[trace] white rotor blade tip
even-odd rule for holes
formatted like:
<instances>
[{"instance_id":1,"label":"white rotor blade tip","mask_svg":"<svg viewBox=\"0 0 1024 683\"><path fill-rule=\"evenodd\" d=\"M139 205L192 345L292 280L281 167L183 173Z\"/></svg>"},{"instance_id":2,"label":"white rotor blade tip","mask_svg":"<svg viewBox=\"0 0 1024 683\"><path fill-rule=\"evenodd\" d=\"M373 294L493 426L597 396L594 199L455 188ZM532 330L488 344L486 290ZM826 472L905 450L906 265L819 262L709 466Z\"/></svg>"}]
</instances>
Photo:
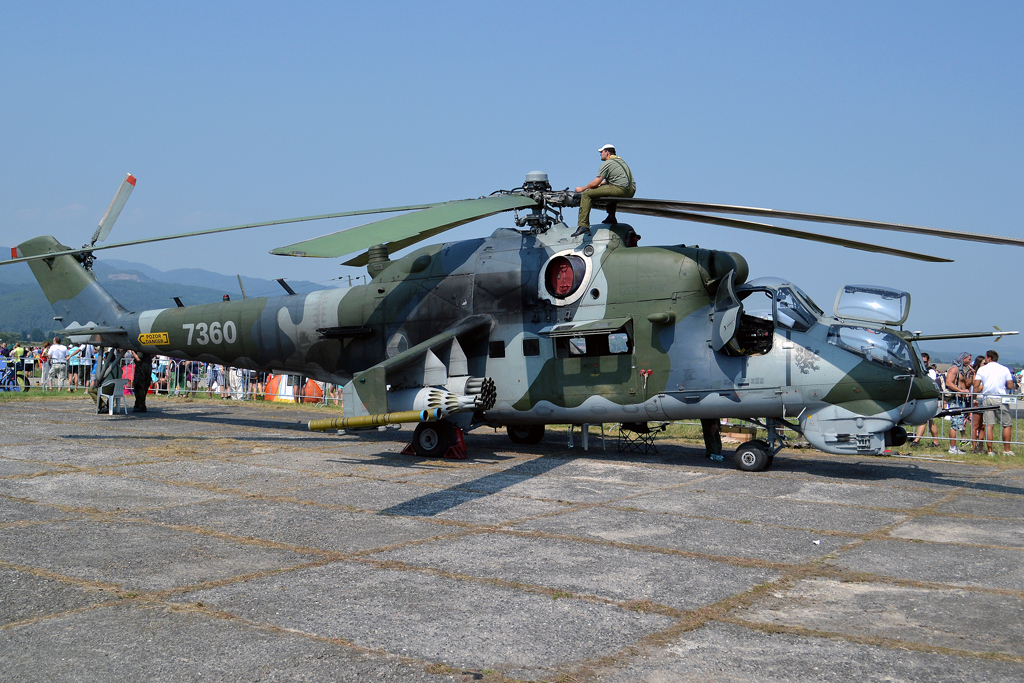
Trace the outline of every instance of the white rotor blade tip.
<instances>
[{"instance_id":1,"label":"white rotor blade tip","mask_svg":"<svg viewBox=\"0 0 1024 683\"><path fill-rule=\"evenodd\" d=\"M104 241L108 235L136 184L136 179L132 174L128 173L123 181L103 218L100 222L92 238L92 244Z\"/></svg>"}]
</instances>

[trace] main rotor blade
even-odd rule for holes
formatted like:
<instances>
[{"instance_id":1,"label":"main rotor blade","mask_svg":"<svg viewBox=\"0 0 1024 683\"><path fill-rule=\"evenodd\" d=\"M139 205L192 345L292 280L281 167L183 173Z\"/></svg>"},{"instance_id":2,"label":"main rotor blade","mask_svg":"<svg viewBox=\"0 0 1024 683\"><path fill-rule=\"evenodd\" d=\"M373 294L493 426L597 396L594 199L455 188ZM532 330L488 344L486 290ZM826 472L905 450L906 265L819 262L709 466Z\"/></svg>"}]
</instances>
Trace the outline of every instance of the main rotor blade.
<instances>
[{"instance_id":1,"label":"main rotor blade","mask_svg":"<svg viewBox=\"0 0 1024 683\"><path fill-rule=\"evenodd\" d=\"M922 254L861 242L747 221L716 217L670 209L632 206L628 207L618 203L617 209L624 212L698 222L772 234L836 245L859 250L896 256L904 258L929 262L953 262L949 259Z\"/></svg>"},{"instance_id":2,"label":"main rotor blade","mask_svg":"<svg viewBox=\"0 0 1024 683\"><path fill-rule=\"evenodd\" d=\"M385 243L390 253L450 229L482 218L513 209L535 206L536 202L530 198L518 195L501 195L474 199L449 202L432 206L423 210L348 229L274 249L270 253L279 255L332 258L367 249L373 245ZM345 265L365 265L367 258L365 254L348 261Z\"/></svg>"},{"instance_id":3,"label":"main rotor blade","mask_svg":"<svg viewBox=\"0 0 1024 683\"><path fill-rule=\"evenodd\" d=\"M27 261L51 258L62 255L71 255L107 249L205 235L209 234L277 225L335 218L351 216L426 209L438 204L422 204L409 206L381 208L344 212L268 221L191 232L122 242L99 246L87 246L44 254L26 257L16 257L12 252L12 259L0 261L0 266Z\"/></svg>"},{"instance_id":4,"label":"main rotor blade","mask_svg":"<svg viewBox=\"0 0 1024 683\"><path fill-rule=\"evenodd\" d=\"M653 199L633 198L595 200L595 206L604 206L611 201L624 211L627 206L657 208L728 214L746 215L822 223L827 223L918 234L951 239L1024 247L1024 239L1013 238L921 226L831 216L807 213L750 207Z\"/></svg>"},{"instance_id":5,"label":"main rotor blade","mask_svg":"<svg viewBox=\"0 0 1024 683\"><path fill-rule=\"evenodd\" d=\"M101 220L97 228L92 237L91 244L105 241L132 191L136 184L136 179L129 172L116 193L107 211Z\"/></svg>"}]
</instances>

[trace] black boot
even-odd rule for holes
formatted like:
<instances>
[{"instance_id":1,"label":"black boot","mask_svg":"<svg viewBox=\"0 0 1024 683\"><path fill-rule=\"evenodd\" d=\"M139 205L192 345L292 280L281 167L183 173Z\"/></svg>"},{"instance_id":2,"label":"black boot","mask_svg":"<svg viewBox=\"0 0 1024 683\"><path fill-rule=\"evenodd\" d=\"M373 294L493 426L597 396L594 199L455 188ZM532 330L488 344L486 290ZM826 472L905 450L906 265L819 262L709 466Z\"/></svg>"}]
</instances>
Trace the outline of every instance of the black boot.
<instances>
[{"instance_id":1,"label":"black boot","mask_svg":"<svg viewBox=\"0 0 1024 683\"><path fill-rule=\"evenodd\" d=\"M589 234L590 230L590 226L579 226L576 231L570 236L574 238L581 235Z\"/></svg>"}]
</instances>

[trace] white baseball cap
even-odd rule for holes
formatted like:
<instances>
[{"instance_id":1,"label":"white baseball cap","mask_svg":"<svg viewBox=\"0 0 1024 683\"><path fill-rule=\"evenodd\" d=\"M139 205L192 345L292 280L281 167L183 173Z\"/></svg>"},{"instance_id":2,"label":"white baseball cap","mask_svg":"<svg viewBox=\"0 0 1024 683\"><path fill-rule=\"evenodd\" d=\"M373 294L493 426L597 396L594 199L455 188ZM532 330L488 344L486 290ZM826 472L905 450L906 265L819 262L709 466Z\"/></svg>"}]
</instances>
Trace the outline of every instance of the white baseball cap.
<instances>
[{"instance_id":1,"label":"white baseball cap","mask_svg":"<svg viewBox=\"0 0 1024 683\"><path fill-rule=\"evenodd\" d=\"M615 146L611 144L607 144L598 149L599 152L611 149L611 150L615 150Z\"/></svg>"}]
</instances>

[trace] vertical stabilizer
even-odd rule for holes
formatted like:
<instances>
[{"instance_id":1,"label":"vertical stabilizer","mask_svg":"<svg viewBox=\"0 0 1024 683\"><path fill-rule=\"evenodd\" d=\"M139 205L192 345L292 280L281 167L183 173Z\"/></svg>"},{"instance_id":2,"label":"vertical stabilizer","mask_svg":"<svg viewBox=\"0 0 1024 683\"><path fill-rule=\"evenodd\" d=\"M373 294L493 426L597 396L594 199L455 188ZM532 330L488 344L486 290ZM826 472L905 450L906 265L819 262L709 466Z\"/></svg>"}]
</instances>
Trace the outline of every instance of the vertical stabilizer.
<instances>
[{"instance_id":1,"label":"vertical stabilizer","mask_svg":"<svg viewBox=\"0 0 1024 683\"><path fill-rule=\"evenodd\" d=\"M127 312L96 280L95 276L70 255L64 255L29 261L29 265L55 313L55 318L64 328L89 326L108 327L115 325L120 317ZM69 249L51 236L42 236L27 241L17 246L17 256L35 256Z\"/></svg>"}]
</instances>

